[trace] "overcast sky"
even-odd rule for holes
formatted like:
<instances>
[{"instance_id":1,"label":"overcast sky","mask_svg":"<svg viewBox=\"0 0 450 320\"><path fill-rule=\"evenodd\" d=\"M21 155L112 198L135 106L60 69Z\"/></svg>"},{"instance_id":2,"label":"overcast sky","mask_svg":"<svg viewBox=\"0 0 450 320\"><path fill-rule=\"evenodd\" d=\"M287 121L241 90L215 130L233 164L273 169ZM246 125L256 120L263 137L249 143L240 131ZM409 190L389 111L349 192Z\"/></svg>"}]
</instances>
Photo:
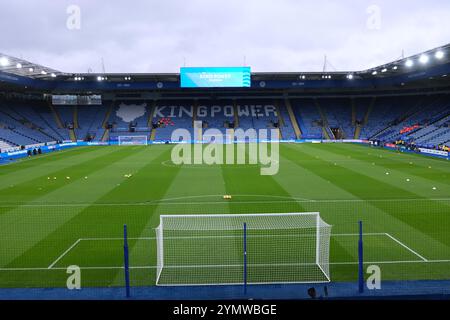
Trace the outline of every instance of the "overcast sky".
<instances>
[{"instance_id":1,"label":"overcast sky","mask_svg":"<svg viewBox=\"0 0 450 320\"><path fill-rule=\"evenodd\" d=\"M271 0L130 0L126 1L104 0L0 0L0 27L1 33L0 52L21 58L66 72L101 72L103 59L106 72L178 72L180 66L238 66L245 64L252 67L252 71L321 71L325 53L330 63L329 70L361 70L395 60L401 56L403 49L406 56L450 43L450 0L376 0L372 1L362 0ZM80 10L80 20L75 12L67 13L69 5L77 5Z\"/></svg>"}]
</instances>

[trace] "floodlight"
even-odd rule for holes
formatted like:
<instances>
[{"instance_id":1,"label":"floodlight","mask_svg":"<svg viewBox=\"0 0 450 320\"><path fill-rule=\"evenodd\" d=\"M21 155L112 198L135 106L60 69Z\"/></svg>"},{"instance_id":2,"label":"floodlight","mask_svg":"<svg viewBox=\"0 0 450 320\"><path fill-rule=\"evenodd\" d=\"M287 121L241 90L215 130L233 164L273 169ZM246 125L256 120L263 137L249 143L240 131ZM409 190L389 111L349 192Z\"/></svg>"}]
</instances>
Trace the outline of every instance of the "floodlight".
<instances>
[{"instance_id":1,"label":"floodlight","mask_svg":"<svg viewBox=\"0 0 450 320\"><path fill-rule=\"evenodd\" d=\"M442 59L444 56L444 52L441 50L440 50L435 53L435 57L438 59Z\"/></svg>"},{"instance_id":2,"label":"floodlight","mask_svg":"<svg viewBox=\"0 0 450 320\"><path fill-rule=\"evenodd\" d=\"M420 63L424 64L428 63L429 59L428 55L424 54L422 54L419 59Z\"/></svg>"},{"instance_id":3,"label":"floodlight","mask_svg":"<svg viewBox=\"0 0 450 320\"><path fill-rule=\"evenodd\" d=\"M353 74L348 74L347 77L350 81L351 80L353 79Z\"/></svg>"},{"instance_id":4,"label":"floodlight","mask_svg":"<svg viewBox=\"0 0 450 320\"><path fill-rule=\"evenodd\" d=\"M405 64L407 67L411 67L415 64L414 63L412 60L408 59L405 63Z\"/></svg>"},{"instance_id":5,"label":"floodlight","mask_svg":"<svg viewBox=\"0 0 450 320\"><path fill-rule=\"evenodd\" d=\"M372 74L373 75L377 75L379 73L377 71L373 71Z\"/></svg>"},{"instance_id":6,"label":"floodlight","mask_svg":"<svg viewBox=\"0 0 450 320\"><path fill-rule=\"evenodd\" d=\"M17 63L16 66L17 69L21 69L22 68L22 64L21 63Z\"/></svg>"},{"instance_id":7,"label":"floodlight","mask_svg":"<svg viewBox=\"0 0 450 320\"><path fill-rule=\"evenodd\" d=\"M10 63L8 58L6 57L1 57L0 60L0 66L5 67L9 65L9 63Z\"/></svg>"}]
</instances>

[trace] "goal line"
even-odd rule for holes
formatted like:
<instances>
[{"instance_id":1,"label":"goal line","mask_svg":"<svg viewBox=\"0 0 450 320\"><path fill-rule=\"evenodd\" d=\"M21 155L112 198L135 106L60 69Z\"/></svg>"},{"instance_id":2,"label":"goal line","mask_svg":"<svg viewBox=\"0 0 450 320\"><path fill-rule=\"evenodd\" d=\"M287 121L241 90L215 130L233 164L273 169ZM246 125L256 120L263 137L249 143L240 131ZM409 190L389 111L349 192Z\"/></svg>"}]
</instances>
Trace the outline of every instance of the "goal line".
<instances>
[{"instance_id":1,"label":"goal line","mask_svg":"<svg viewBox=\"0 0 450 320\"><path fill-rule=\"evenodd\" d=\"M450 259L428 259L395 237L388 233L379 232L381 233L364 233L363 236L380 236L389 238L395 243L416 256L419 260L391 260L371 261L363 262L366 264L381 264L422 263L445 263L450 262ZM117 237L90 237L88 238L80 238L76 240L65 250L57 257L56 257L46 269L52 269L54 270L65 269L61 267L57 267L58 262L59 262L72 251L83 241L123 241L123 238ZM331 238L346 237L358 237L358 233L342 233L338 234L331 234ZM293 236L291 235L254 235L251 237L260 238L271 237L275 238L282 237L288 238ZM204 240L215 238L233 239L235 236L224 235L222 236L204 236L199 238ZM157 237L130 237L129 240L155 241ZM42 268L32 268L0 268L0 271L27 270L38 270ZM329 265L346 265L357 264L357 261L334 262L330 261ZM187 236L171 237L168 239L179 240L188 240L194 238ZM146 265L148 266L130 266L131 269L147 268L151 269L157 266ZM101 269L104 267L96 266L81 267L81 268L94 269ZM280 263L277 265L309 265L307 264L296 263L286 264ZM123 268L120 266L109 266L104 269L119 268ZM229 264L233 267L242 266L242 264ZM190 267L203 267L200 265L193 265ZM274 264L260 264L269 266ZM224 267L228 265L217 265ZM175 266L178 267L188 267L186 266ZM205 266L212 267L210 265Z\"/></svg>"}]
</instances>

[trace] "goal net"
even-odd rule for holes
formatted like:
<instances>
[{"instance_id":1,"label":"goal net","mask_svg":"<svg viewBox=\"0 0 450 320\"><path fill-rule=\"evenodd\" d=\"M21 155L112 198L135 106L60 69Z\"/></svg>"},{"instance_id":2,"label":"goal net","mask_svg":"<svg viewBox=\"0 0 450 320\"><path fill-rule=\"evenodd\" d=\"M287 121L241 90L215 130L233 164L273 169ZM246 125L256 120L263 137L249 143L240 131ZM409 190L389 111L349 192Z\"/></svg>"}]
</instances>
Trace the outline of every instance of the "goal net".
<instances>
[{"instance_id":1,"label":"goal net","mask_svg":"<svg viewBox=\"0 0 450 320\"><path fill-rule=\"evenodd\" d=\"M305 283L330 282L329 265L329 251L331 226L322 220L319 213L281 213L279 214L252 214L238 215L234 214L218 215L160 215L160 225L156 228L157 250L157 266L156 285L216 285L241 284L245 281L249 284Z\"/></svg>"},{"instance_id":2,"label":"goal net","mask_svg":"<svg viewBox=\"0 0 450 320\"><path fill-rule=\"evenodd\" d=\"M147 145L147 136L118 136L118 145L123 145L121 146L128 145Z\"/></svg>"}]
</instances>

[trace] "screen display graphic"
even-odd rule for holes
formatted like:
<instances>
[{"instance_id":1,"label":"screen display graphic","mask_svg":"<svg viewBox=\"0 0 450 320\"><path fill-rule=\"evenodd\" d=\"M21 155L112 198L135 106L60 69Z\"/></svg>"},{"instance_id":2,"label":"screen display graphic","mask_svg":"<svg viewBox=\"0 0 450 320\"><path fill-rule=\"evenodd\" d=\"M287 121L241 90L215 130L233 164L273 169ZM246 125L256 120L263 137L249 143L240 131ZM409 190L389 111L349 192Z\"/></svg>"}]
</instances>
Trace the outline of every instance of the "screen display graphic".
<instances>
[{"instance_id":1,"label":"screen display graphic","mask_svg":"<svg viewBox=\"0 0 450 320\"><path fill-rule=\"evenodd\" d=\"M180 70L181 87L190 88L224 87L250 87L251 83L251 71L250 67L182 67Z\"/></svg>"}]
</instances>

